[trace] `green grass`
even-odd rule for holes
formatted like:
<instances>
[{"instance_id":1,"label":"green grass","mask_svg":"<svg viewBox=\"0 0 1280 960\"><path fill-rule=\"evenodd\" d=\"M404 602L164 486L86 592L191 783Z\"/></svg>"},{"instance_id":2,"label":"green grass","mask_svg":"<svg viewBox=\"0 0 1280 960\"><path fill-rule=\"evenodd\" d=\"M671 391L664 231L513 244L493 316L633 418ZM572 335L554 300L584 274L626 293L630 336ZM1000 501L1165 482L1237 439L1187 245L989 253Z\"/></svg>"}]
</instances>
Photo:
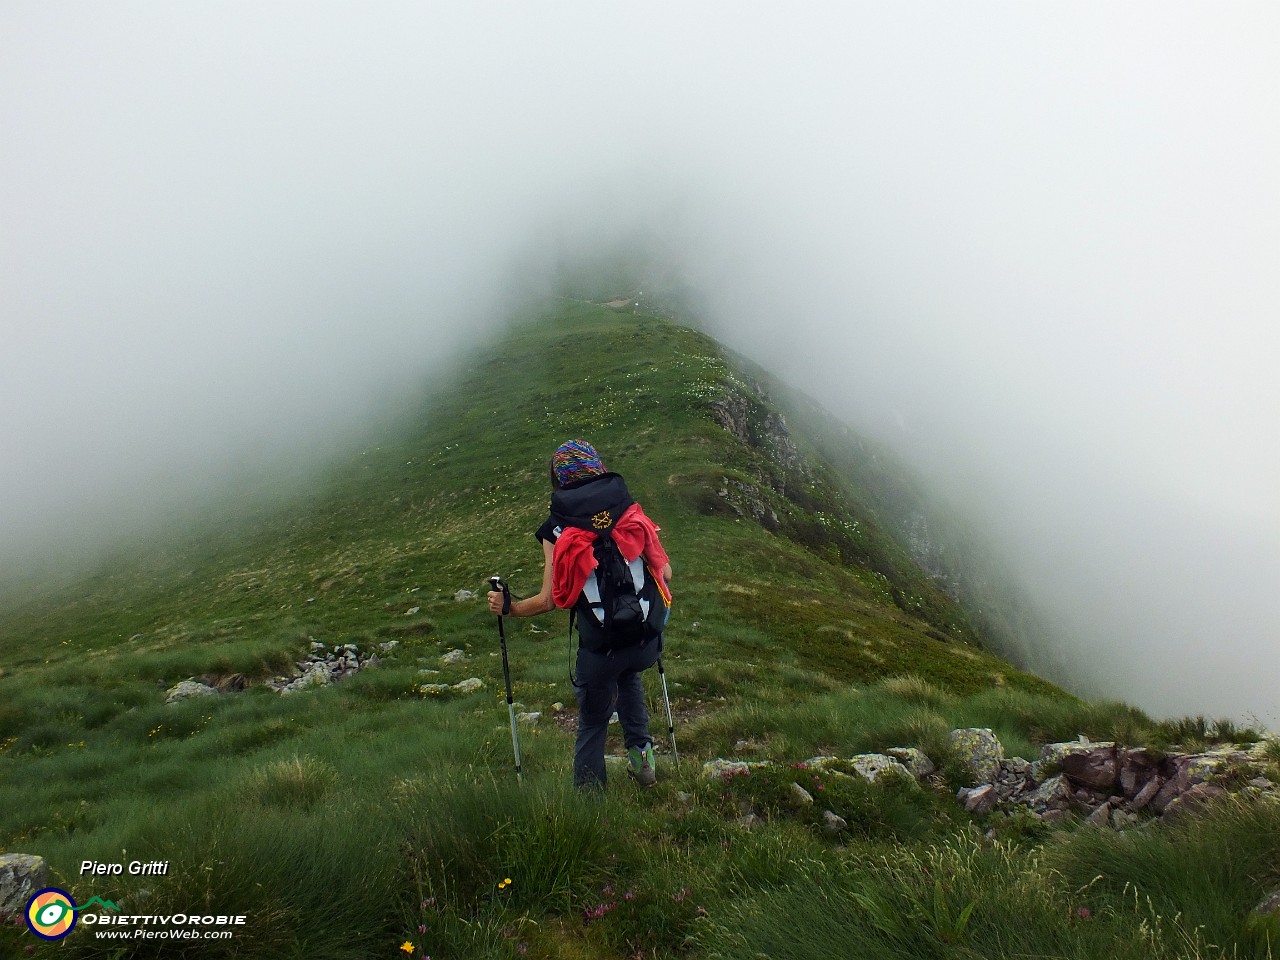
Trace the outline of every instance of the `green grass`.
<instances>
[{"instance_id":1,"label":"green grass","mask_svg":"<svg viewBox=\"0 0 1280 960\"><path fill-rule=\"evenodd\" d=\"M251 921L229 942L96 941L85 926L60 945L39 943L12 924L0 928L0 953L102 957L399 957L402 942L434 957L827 957L836 943L861 956L1265 956L1275 932L1247 914L1277 877L1276 806L1220 805L1194 828L1131 834L1057 833L1010 821L993 844L958 806L946 735L953 727L992 726L1011 752L1032 757L1043 742L1077 736L1170 746L1256 738L1256 733L1201 719L1159 723L1123 703L1086 703L994 656L986 626L914 564L896 536L897 500L917 495L880 452L845 433L837 446L807 431L823 417L789 406L796 457L781 454L774 383L746 369L705 336L659 319L572 302L519 322L346 456L322 483L146 548L123 549L74 586L30 586L0 605L6 660L0 679L0 849L46 856L56 885L149 911L245 913ZM665 653L683 763L673 770L654 676L646 677L662 780L646 794L615 774L604 796L580 796L568 789L572 734L554 720L553 703L571 704L564 616L507 622L515 699L544 720L520 731L525 777L516 782L494 623L479 599L454 600L499 572L522 594L538 589L542 556L530 533L546 515L546 458L561 440L591 439L661 526L674 563L676 603ZM373 648L395 640L381 666L327 688L280 698L257 683L245 692L166 706L164 690L184 678L242 673L256 682L289 670L314 640ZM918 745L952 778L936 788L888 780L873 784L792 765L817 754L842 755ZM83 861L167 860L165 877L80 877ZM725 783L700 777L700 762L718 756L774 761L774 766ZM477 694L422 695L423 683L483 680ZM746 436L734 436L715 422L714 404L744 410ZM837 837L822 829L827 808L850 825ZM793 783L809 789L817 803L796 806ZM441 666L449 649L465 650L464 664Z\"/></svg>"}]
</instances>

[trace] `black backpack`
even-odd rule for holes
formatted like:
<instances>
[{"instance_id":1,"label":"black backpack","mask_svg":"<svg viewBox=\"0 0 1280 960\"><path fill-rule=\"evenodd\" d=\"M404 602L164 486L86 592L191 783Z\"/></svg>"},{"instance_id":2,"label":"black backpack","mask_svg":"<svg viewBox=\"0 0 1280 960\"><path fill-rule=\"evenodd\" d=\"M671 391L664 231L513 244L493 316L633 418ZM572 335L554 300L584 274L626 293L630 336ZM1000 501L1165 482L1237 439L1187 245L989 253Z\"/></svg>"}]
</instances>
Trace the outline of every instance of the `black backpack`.
<instances>
[{"instance_id":1,"label":"black backpack","mask_svg":"<svg viewBox=\"0 0 1280 960\"><path fill-rule=\"evenodd\" d=\"M582 594L570 613L571 630L575 615L582 618L579 627L584 644L599 653L639 645L659 634L665 624L665 605L652 574L642 559L626 562L609 533L598 533L592 547L597 565Z\"/></svg>"},{"instance_id":2,"label":"black backpack","mask_svg":"<svg viewBox=\"0 0 1280 960\"><path fill-rule=\"evenodd\" d=\"M582 645L595 652L607 652L641 644L663 632L667 615L667 604L653 575L641 557L629 562L624 559L611 535L614 524L633 502L623 480L618 474L608 473L570 484L554 492L551 499L551 522L559 526L570 526L594 532L593 553L597 563L594 573L588 577L582 594L570 610L570 638L576 618Z\"/></svg>"}]
</instances>

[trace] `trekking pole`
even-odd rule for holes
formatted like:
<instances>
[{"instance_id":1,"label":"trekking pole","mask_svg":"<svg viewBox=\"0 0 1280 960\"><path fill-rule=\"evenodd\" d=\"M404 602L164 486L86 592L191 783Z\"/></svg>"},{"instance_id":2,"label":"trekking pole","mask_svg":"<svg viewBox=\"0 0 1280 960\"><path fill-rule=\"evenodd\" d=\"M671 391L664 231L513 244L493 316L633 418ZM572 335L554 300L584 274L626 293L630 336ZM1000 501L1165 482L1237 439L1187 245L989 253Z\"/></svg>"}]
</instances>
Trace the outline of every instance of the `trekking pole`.
<instances>
[{"instance_id":1,"label":"trekking pole","mask_svg":"<svg viewBox=\"0 0 1280 960\"><path fill-rule=\"evenodd\" d=\"M660 656L657 661L658 672L660 677L662 690L668 723L668 731L671 742L674 762L678 771L679 766L679 757L676 745L673 717L662 658Z\"/></svg>"},{"instance_id":2,"label":"trekking pole","mask_svg":"<svg viewBox=\"0 0 1280 960\"><path fill-rule=\"evenodd\" d=\"M506 701L508 708L517 778L522 781L522 768L512 690L504 626L502 612L497 617L497 622L500 641L506 693ZM503 593L503 613L510 611L510 592L506 584L499 577L495 576L489 579L490 589Z\"/></svg>"}]
</instances>

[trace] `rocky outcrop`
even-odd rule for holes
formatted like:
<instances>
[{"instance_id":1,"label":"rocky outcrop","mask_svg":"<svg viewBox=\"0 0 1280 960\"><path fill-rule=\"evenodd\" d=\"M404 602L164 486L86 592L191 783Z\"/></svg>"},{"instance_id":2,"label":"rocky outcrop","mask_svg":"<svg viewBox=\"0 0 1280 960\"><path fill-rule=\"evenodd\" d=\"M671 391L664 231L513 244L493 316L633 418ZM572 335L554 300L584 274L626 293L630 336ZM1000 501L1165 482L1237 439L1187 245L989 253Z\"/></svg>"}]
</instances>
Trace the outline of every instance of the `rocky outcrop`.
<instances>
[{"instance_id":1,"label":"rocky outcrop","mask_svg":"<svg viewBox=\"0 0 1280 960\"><path fill-rule=\"evenodd\" d=\"M956 797L971 813L986 814L998 808L1024 807L1032 814L1050 821L1075 815L1094 825L1123 829L1151 816L1175 817L1235 791L1251 795L1276 794L1276 786L1256 772L1250 752L1234 748L1222 748L1205 753L1161 753L1145 748L1129 748L1110 742L1091 742L1083 738L1076 742L1047 744L1037 762L1030 764L1019 758L1001 761L995 774L977 787L960 789Z\"/></svg>"},{"instance_id":2,"label":"rocky outcrop","mask_svg":"<svg viewBox=\"0 0 1280 960\"><path fill-rule=\"evenodd\" d=\"M375 667L380 663L379 653L363 653L353 642L329 647L317 641L311 641L311 651L306 658L297 662L295 671L290 676L278 676L265 682L266 686L284 696L337 682L362 670ZM379 651L385 654L395 649L399 642L392 639L379 645Z\"/></svg>"},{"instance_id":3,"label":"rocky outcrop","mask_svg":"<svg viewBox=\"0 0 1280 960\"><path fill-rule=\"evenodd\" d=\"M1046 745L1035 763L1018 757L1005 758L1002 744L990 728L952 730L949 742L976 785L961 787L955 796L968 812L978 816L1019 808L1048 823L1076 817L1095 825L1124 830L1152 817L1177 817L1229 794L1280 797L1280 791L1257 767L1266 757L1261 749L1222 748L1203 753L1161 753L1154 750L1081 740ZM796 765L813 770L826 770L838 776L860 776L872 782L889 771L920 781L935 775L933 762L916 748L891 748L883 754L864 754L844 759L831 756L814 756ZM704 776L726 781L772 765L768 762L717 759L703 765ZM813 797L802 788L791 792L803 802L802 794Z\"/></svg>"}]
</instances>

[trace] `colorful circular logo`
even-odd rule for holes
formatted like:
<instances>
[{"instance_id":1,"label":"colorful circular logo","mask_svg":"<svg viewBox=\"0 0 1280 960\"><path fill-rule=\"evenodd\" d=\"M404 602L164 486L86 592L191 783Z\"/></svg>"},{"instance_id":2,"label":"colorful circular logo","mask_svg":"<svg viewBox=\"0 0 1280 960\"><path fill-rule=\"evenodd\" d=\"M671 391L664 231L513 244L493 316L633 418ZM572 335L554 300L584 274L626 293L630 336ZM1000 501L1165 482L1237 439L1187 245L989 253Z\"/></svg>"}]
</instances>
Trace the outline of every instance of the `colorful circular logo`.
<instances>
[{"instance_id":1,"label":"colorful circular logo","mask_svg":"<svg viewBox=\"0 0 1280 960\"><path fill-rule=\"evenodd\" d=\"M63 890L55 888L46 888L37 892L28 903L26 917L29 928L37 936L47 940L60 940L72 931L75 925L77 907L71 896Z\"/></svg>"}]
</instances>

